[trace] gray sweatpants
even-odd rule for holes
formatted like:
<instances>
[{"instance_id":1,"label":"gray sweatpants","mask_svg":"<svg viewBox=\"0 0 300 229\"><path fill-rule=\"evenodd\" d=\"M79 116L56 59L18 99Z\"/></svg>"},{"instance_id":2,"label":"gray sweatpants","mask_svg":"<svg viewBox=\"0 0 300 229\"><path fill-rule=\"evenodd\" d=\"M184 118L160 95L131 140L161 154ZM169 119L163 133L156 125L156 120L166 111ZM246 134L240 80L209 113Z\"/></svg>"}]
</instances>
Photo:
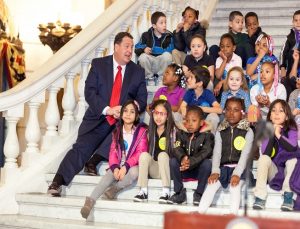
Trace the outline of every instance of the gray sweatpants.
<instances>
[{"instance_id":1,"label":"gray sweatpants","mask_svg":"<svg viewBox=\"0 0 300 229\"><path fill-rule=\"evenodd\" d=\"M138 166L133 166L135 167L131 167L128 172L121 181L119 181L115 180L114 176L111 170L109 169L106 174L105 174L97 185L94 189L90 197L91 198L96 201L105 191L108 188L113 185L115 185L119 188L121 189L125 188L129 186L135 181L137 180L138 174Z\"/></svg>"}]
</instances>

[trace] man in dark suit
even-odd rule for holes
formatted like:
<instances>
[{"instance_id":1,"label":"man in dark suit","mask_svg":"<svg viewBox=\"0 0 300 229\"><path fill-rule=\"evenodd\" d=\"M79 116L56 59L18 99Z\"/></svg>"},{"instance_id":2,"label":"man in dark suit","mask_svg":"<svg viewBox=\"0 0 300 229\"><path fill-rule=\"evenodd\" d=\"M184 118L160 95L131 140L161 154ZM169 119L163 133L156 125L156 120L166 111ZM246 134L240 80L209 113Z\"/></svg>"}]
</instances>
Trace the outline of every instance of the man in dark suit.
<instances>
[{"instance_id":1,"label":"man in dark suit","mask_svg":"<svg viewBox=\"0 0 300 229\"><path fill-rule=\"evenodd\" d=\"M54 196L60 196L62 185L69 185L73 178L83 167L97 148L112 131L115 127L115 121L119 118L120 114L121 105L130 99L137 101L140 112L145 111L147 100L147 93L145 79L145 73L142 68L131 61L133 49L133 38L128 32L121 32L116 35L114 42L114 55L93 59L90 71L87 78L85 86L85 98L89 106L84 116L78 132L78 138L70 151L66 155L62 161L56 174L51 184L48 189L48 193Z\"/></svg>"}]
</instances>

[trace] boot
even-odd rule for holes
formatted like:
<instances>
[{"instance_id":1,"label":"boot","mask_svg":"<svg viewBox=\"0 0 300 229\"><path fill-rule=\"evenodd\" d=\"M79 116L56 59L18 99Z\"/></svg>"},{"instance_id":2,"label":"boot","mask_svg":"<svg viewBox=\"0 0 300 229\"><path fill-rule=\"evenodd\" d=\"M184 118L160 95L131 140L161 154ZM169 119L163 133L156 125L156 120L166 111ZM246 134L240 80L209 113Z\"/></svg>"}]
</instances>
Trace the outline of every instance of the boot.
<instances>
[{"instance_id":1,"label":"boot","mask_svg":"<svg viewBox=\"0 0 300 229\"><path fill-rule=\"evenodd\" d=\"M104 194L104 198L107 199L111 200L115 199L116 196L118 192L122 190L123 189L115 185L113 185L107 189Z\"/></svg>"},{"instance_id":2,"label":"boot","mask_svg":"<svg viewBox=\"0 0 300 229\"><path fill-rule=\"evenodd\" d=\"M90 213L90 212L94 206L95 204L95 200L91 199L93 198L87 197L86 198L85 203L83 207L81 209L81 214L83 218L87 219Z\"/></svg>"}]
</instances>

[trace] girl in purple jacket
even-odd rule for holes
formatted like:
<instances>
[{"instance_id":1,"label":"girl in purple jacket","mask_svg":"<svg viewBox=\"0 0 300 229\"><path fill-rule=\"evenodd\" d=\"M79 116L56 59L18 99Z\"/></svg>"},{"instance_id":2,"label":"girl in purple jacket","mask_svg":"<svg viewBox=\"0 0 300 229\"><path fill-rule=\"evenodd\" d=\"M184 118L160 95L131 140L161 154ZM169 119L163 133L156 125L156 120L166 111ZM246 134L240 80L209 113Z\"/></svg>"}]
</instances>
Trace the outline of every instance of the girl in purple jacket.
<instances>
[{"instance_id":1,"label":"girl in purple jacket","mask_svg":"<svg viewBox=\"0 0 300 229\"><path fill-rule=\"evenodd\" d=\"M267 121L272 122L274 129L274 135L262 141L261 149L262 153L258 161L257 176L256 186L254 190L255 200L253 207L255 209L260 210L264 209L267 196L267 180L270 187L278 191L282 191L284 200L280 210L287 211L293 211L295 194L292 186L294 185L290 179L297 163L297 159L300 158L300 152L298 147L297 126L293 117L289 106L285 100L277 99L271 103L267 117Z\"/></svg>"},{"instance_id":2,"label":"girl in purple jacket","mask_svg":"<svg viewBox=\"0 0 300 229\"><path fill-rule=\"evenodd\" d=\"M81 214L83 218L87 218L89 215L97 199L103 194L106 199L114 199L117 193L126 187L130 186L138 177L138 163L139 157L142 152L147 152L148 150L147 128L145 124L139 123L138 108L134 101L130 100L125 103L121 109L119 125L115 129L109 155L109 166L110 168L102 178L89 197L87 197L84 205L81 209Z\"/></svg>"}]
</instances>

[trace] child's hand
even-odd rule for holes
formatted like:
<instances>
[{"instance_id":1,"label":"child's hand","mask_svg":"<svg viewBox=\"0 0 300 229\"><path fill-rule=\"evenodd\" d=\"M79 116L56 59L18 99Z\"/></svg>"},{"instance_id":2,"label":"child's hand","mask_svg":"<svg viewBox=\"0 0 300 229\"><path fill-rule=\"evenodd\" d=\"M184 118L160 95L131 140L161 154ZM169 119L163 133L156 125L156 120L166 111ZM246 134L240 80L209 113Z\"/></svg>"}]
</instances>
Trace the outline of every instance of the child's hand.
<instances>
[{"instance_id":1,"label":"child's hand","mask_svg":"<svg viewBox=\"0 0 300 229\"><path fill-rule=\"evenodd\" d=\"M183 28L184 22L180 22L180 24L179 22L176 28L176 32L178 32Z\"/></svg>"},{"instance_id":2,"label":"child's hand","mask_svg":"<svg viewBox=\"0 0 300 229\"><path fill-rule=\"evenodd\" d=\"M219 177L219 174L215 173L214 173L210 175L208 179L208 184L212 184L218 181Z\"/></svg>"},{"instance_id":3,"label":"child's hand","mask_svg":"<svg viewBox=\"0 0 300 229\"><path fill-rule=\"evenodd\" d=\"M123 180L123 179L126 174L127 170L125 166L122 166L119 172L119 179L120 181Z\"/></svg>"},{"instance_id":4,"label":"child's hand","mask_svg":"<svg viewBox=\"0 0 300 229\"><path fill-rule=\"evenodd\" d=\"M183 30L186 31L190 29L191 25L188 23L184 23L183 26Z\"/></svg>"},{"instance_id":5,"label":"child's hand","mask_svg":"<svg viewBox=\"0 0 300 229\"><path fill-rule=\"evenodd\" d=\"M260 48L258 52L258 56L261 60L268 52L269 51L262 48Z\"/></svg>"},{"instance_id":6,"label":"child's hand","mask_svg":"<svg viewBox=\"0 0 300 229\"><path fill-rule=\"evenodd\" d=\"M224 61L228 62L227 61L227 56L221 51L219 51L218 55L219 53L219 55L223 60Z\"/></svg>"},{"instance_id":7,"label":"child's hand","mask_svg":"<svg viewBox=\"0 0 300 229\"><path fill-rule=\"evenodd\" d=\"M119 173L120 169L119 168L115 168L113 172L113 173L115 180L119 180Z\"/></svg>"},{"instance_id":8,"label":"child's hand","mask_svg":"<svg viewBox=\"0 0 300 229\"><path fill-rule=\"evenodd\" d=\"M218 96L222 87L223 83L223 81L221 81L215 86L214 91L214 95L217 96Z\"/></svg>"},{"instance_id":9,"label":"child's hand","mask_svg":"<svg viewBox=\"0 0 300 229\"><path fill-rule=\"evenodd\" d=\"M234 175L231 177L230 184L233 188L234 187L238 185L240 181L240 177L236 175Z\"/></svg>"},{"instance_id":10,"label":"child's hand","mask_svg":"<svg viewBox=\"0 0 300 229\"><path fill-rule=\"evenodd\" d=\"M189 71L189 68L185 65L182 65L182 69L184 73L184 74L186 77Z\"/></svg>"},{"instance_id":11,"label":"child's hand","mask_svg":"<svg viewBox=\"0 0 300 229\"><path fill-rule=\"evenodd\" d=\"M184 156L181 161L180 171L184 171L188 169L190 164L190 162L188 156Z\"/></svg>"},{"instance_id":12,"label":"child's hand","mask_svg":"<svg viewBox=\"0 0 300 229\"><path fill-rule=\"evenodd\" d=\"M295 116L300 114L300 110L297 108L295 108L292 112L293 115Z\"/></svg>"},{"instance_id":13,"label":"child's hand","mask_svg":"<svg viewBox=\"0 0 300 229\"><path fill-rule=\"evenodd\" d=\"M152 50L151 49L150 47L147 47L144 49L144 53L148 54L149 55L150 55Z\"/></svg>"},{"instance_id":14,"label":"child's hand","mask_svg":"<svg viewBox=\"0 0 300 229\"><path fill-rule=\"evenodd\" d=\"M274 127L274 133L278 140L280 138L281 134L282 125L275 124L273 125Z\"/></svg>"},{"instance_id":15,"label":"child's hand","mask_svg":"<svg viewBox=\"0 0 300 229\"><path fill-rule=\"evenodd\" d=\"M293 58L295 62L298 62L299 60L299 50L298 49L294 49L293 54Z\"/></svg>"},{"instance_id":16,"label":"child's hand","mask_svg":"<svg viewBox=\"0 0 300 229\"><path fill-rule=\"evenodd\" d=\"M296 84L296 88L299 89L300 89L300 79L298 78L297 77Z\"/></svg>"}]
</instances>

